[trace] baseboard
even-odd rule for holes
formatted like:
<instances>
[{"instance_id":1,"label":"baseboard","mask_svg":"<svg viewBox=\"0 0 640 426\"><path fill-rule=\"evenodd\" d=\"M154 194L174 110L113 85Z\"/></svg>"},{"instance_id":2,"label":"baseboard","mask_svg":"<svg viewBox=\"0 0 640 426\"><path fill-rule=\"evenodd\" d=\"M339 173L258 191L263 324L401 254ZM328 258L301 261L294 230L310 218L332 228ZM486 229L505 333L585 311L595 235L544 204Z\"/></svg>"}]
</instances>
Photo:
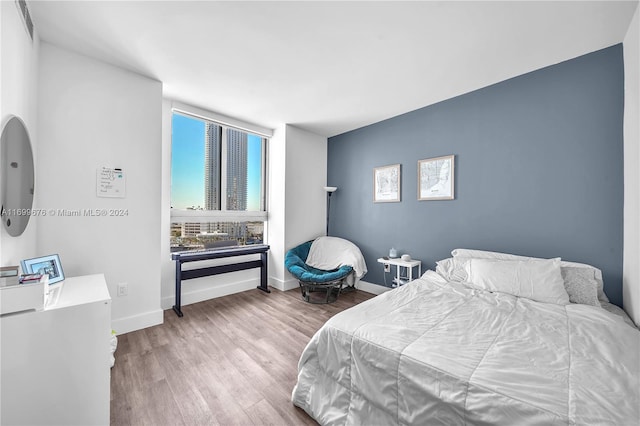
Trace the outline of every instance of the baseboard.
<instances>
[{"instance_id":1,"label":"baseboard","mask_svg":"<svg viewBox=\"0 0 640 426\"><path fill-rule=\"evenodd\" d=\"M287 280L285 281L270 277L269 281L269 285L273 288L283 291L286 291L294 289L299 288L298 280L294 279ZM358 281L355 286L359 290L378 295L390 290L392 290L392 288L370 283L365 281Z\"/></svg>"},{"instance_id":2,"label":"baseboard","mask_svg":"<svg viewBox=\"0 0 640 426\"><path fill-rule=\"evenodd\" d=\"M270 276L269 281L269 286L270 286L281 291L286 291L294 289L299 287L298 280L294 279L285 280L281 280Z\"/></svg>"},{"instance_id":3,"label":"baseboard","mask_svg":"<svg viewBox=\"0 0 640 426\"><path fill-rule=\"evenodd\" d=\"M163 310L160 309L151 311L136 315L115 320L112 320L111 325L112 329L118 334L122 334L161 324L163 323Z\"/></svg>"},{"instance_id":4,"label":"baseboard","mask_svg":"<svg viewBox=\"0 0 640 426\"><path fill-rule=\"evenodd\" d=\"M393 288L382 286L383 285L374 284L364 281L360 281L356 284L356 288L369 293L378 295L390 290Z\"/></svg>"}]
</instances>

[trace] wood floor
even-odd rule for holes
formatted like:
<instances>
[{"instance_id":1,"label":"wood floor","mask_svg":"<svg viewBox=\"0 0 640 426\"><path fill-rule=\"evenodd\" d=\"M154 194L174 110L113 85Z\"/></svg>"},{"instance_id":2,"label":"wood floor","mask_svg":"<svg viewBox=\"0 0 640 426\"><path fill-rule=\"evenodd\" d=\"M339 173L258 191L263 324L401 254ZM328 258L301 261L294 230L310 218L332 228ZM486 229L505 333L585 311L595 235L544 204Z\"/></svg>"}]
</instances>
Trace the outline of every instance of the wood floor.
<instances>
[{"instance_id":1,"label":"wood floor","mask_svg":"<svg viewBox=\"0 0 640 426\"><path fill-rule=\"evenodd\" d=\"M314 333L328 318L341 311L374 296L369 293L358 291L342 294L335 303L322 305L310 304L302 300L298 289L285 292L274 290L268 294L257 289L182 307L185 317L179 318L170 310L164 311L164 324L118 336L115 366L111 370L111 425L293 425L316 424L304 411L292 405L290 396L297 377L297 363L303 349Z\"/></svg>"}]
</instances>

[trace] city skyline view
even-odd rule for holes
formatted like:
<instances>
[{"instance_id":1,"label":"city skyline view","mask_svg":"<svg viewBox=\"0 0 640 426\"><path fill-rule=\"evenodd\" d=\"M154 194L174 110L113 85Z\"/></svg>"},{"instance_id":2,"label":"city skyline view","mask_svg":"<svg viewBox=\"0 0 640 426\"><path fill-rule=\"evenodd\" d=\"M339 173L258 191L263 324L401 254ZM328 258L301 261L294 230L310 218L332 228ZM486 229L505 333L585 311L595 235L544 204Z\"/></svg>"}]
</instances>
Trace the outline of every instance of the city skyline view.
<instances>
[{"instance_id":1,"label":"city skyline view","mask_svg":"<svg viewBox=\"0 0 640 426\"><path fill-rule=\"evenodd\" d=\"M212 209L219 210L219 161L211 160L211 149L219 149L219 141L213 140L208 134L220 126L203 120L173 113L172 122L171 207L177 209ZM227 210L236 210L259 211L261 206L262 170L262 137L233 129L227 129L229 150L228 154L227 199Z\"/></svg>"}]
</instances>

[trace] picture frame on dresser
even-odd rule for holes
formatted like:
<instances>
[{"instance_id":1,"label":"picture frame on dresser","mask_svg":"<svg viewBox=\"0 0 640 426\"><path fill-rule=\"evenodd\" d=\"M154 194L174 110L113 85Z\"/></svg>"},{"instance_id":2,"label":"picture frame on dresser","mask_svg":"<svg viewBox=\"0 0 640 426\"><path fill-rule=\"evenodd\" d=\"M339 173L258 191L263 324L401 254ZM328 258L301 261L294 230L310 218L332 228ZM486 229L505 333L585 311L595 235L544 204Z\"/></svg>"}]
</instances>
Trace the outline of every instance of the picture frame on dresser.
<instances>
[{"instance_id":1,"label":"picture frame on dresser","mask_svg":"<svg viewBox=\"0 0 640 426\"><path fill-rule=\"evenodd\" d=\"M60 259L58 254L53 254L45 256L22 260L21 263L23 274L45 274L49 276L49 285L63 281L65 278Z\"/></svg>"}]
</instances>

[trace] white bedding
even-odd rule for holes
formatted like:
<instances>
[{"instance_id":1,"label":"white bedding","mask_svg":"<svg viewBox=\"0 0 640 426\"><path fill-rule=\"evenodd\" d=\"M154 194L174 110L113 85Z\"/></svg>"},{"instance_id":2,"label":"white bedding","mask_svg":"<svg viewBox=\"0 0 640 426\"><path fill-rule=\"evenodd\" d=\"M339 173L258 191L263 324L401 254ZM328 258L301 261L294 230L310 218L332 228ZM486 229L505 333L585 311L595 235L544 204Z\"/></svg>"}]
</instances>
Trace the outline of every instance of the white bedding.
<instances>
[{"instance_id":1,"label":"white bedding","mask_svg":"<svg viewBox=\"0 0 640 426\"><path fill-rule=\"evenodd\" d=\"M502 293L493 293L469 288L460 283L449 283L433 271L429 271L420 279L360 304L331 318L313 337L302 354L299 364L298 382L293 391L292 401L322 424L389 425L393 424L432 425L638 425L640 421L640 332L618 316L594 306L546 304Z\"/></svg>"}]
</instances>

